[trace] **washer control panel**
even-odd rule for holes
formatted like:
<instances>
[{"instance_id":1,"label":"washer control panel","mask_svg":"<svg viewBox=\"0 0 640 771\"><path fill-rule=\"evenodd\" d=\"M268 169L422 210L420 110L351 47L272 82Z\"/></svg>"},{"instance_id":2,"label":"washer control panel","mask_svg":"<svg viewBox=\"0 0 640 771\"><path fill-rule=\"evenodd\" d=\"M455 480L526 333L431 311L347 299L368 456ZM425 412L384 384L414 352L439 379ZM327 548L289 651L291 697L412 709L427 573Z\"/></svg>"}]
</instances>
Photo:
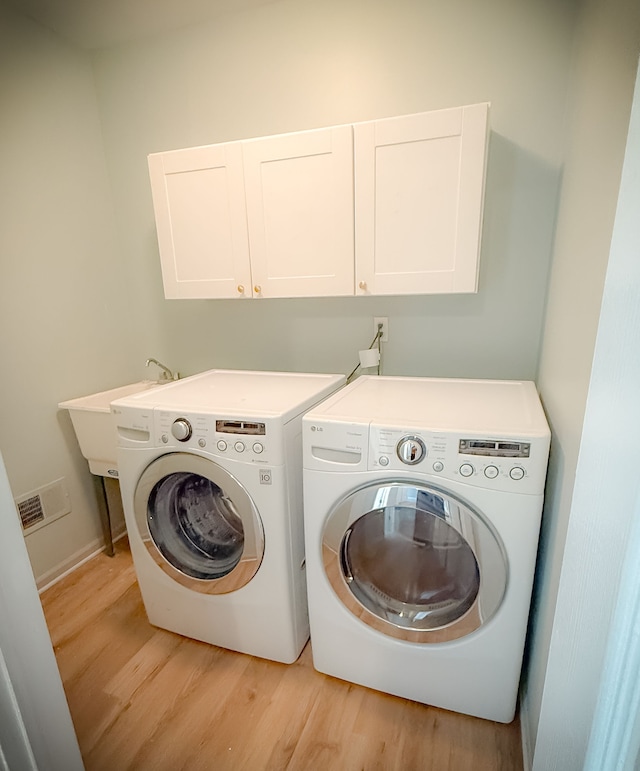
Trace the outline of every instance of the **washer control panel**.
<instances>
[{"instance_id":1,"label":"washer control panel","mask_svg":"<svg viewBox=\"0 0 640 771\"><path fill-rule=\"evenodd\" d=\"M414 427L394 428L371 425L369 431L368 469L372 470L397 471L412 471L429 474L444 480L453 479L479 487L528 493L537 493L544 486L546 465L547 441L538 442L534 439L526 441L507 437L463 437L445 432L416 431Z\"/></svg>"},{"instance_id":2,"label":"washer control panel","mask_svg":"<svg viewBox=\"0 0 640 771\"><path fill-rule=\"evenodd\" d=\"M249 421L224 419L211 415L172 412L158 409L154 411L153 420L154 438L156 446L162 446L168 450L191 448L200 450L212 455L236 460L248 463L265 464L280 463L281 445L277 439L282 433L276 423L271 424L267 421Z\"/></svg>"}]
</instances>

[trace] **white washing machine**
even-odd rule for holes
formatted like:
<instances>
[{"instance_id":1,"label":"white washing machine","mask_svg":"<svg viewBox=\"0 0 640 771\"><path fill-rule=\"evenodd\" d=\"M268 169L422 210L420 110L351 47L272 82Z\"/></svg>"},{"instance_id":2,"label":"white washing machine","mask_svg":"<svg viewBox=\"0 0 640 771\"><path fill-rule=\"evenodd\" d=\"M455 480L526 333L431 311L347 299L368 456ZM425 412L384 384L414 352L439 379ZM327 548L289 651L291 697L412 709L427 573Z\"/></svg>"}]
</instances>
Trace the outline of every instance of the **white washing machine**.
<instances>
[{"instance_id":1,"label":"white washing machine","mask_svg":"<svg viewBox=\"0 0 640 771\"><path fill-rule=\"evenodd\" d=\"M538 542L550 432L533 382L380 377L361 377L310 411L303 419L305 533L311 641L315 669L335 677L427 704L501 722L510 722L514 718Z\"/></svg>"},{"instance_id":2,"label":"white washing machine","mask_svg":"<svg viewBox=\"0 0 640 771\"><path fill-rule=\"evenodd\" d=\"M229 649L285 663L295 662L308 638L302 503L301 414L345 383L345 377L336 375L213 370L112 402L117 430L120 485L133 560L147 615L152 625Z\"/></svg>"}]
</instances>

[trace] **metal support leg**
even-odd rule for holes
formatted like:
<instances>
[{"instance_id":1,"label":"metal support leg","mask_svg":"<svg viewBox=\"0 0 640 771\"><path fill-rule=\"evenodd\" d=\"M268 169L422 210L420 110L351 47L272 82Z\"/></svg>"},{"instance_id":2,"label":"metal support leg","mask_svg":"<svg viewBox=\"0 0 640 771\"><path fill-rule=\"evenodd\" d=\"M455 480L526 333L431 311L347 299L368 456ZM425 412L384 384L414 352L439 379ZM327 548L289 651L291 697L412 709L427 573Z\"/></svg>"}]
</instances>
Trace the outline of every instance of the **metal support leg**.
<instances>
[{"instance_id":1,"label":"metal support leg","mask_svg":"<svg viewBox=\"0 0 640 771\"><path fill-rule=\"evenodd\" d=\"M108 556L113 557L115 553L111 525L111 519L106 489L104 481L104 477L94 475L94 481L96 489L96 494L100 516L101 523L105 545L105 550Z\"/></svg>"}]
</instances>

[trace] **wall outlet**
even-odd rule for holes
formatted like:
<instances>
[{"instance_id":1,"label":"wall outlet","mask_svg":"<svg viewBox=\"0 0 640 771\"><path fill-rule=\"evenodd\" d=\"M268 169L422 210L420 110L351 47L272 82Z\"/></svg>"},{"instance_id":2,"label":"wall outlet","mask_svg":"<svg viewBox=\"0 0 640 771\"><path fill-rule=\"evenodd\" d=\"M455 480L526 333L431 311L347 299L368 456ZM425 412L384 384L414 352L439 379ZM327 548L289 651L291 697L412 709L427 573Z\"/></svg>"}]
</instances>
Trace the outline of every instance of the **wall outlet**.
<instances>
[{"instance_id":1,"label":"wall outlet","mask_svg":"<svg viewBox=\"0 0 640 771\"><path fill-rule=\"evenodd\" d=\"M374 335L378 333L378 325L382 324L382 331L381 342L388 342L388 337L389 325L387 317L374 317L373 323Z\"/></svg>"}]
</instances>

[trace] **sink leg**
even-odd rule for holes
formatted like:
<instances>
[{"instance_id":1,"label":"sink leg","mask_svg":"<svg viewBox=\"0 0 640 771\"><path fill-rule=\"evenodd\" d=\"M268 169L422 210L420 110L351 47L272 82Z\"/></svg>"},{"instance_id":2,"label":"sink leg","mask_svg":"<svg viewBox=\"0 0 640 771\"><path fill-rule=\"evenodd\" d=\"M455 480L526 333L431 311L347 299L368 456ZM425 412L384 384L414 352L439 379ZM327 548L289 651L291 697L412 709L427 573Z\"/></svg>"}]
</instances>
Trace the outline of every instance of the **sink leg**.
<instances>
[{"instance_id":1,"label":"sink leg","mask_svg":"<svg viewBox=\"0 0 640 771\"><path fill-rule=\"evenodd\" d=\"M96 489L96 493L101 523L105 545L105 550L108 556L113 557L115 553L111 525L111 520L109 506L106 489L104 481L104 477L94 475L94 481Z\"/></svg>"}]
</instances>

